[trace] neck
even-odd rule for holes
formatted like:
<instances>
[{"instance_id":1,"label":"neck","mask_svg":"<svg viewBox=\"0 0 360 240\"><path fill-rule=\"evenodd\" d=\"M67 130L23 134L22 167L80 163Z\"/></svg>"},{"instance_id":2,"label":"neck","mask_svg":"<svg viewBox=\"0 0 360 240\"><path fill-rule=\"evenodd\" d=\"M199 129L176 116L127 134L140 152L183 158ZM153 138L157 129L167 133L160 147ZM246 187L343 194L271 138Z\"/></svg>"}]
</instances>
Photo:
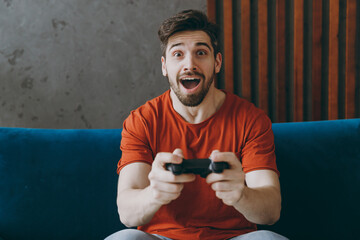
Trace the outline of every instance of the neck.
<instances>
[{"instance_id":1,"label":"neck","mask_svg":"<svg viewBox=\"0 0 360 240\"><path fill-rule=\"evenodd\" d=\"M190 123L195 124L203 122L217 112L225 101L225 93L220 90L214 87L210 87L209 91L204 99L198 106L194 107L189 107L182 104L177 97L171 89L170 95L172 102L174 108L177 113L181 115L184 120Z\"/></svg>"}]
</instances>

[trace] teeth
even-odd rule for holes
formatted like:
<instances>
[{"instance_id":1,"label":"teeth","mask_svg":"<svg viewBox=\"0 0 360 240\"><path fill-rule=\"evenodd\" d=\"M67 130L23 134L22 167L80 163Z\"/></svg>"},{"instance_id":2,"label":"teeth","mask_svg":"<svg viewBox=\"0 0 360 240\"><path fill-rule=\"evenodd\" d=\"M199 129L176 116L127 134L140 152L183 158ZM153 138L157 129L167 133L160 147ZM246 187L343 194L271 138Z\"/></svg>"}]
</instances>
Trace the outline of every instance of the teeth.
<instances>
[{"instance_id":1,"label":"teeth","mask_svg":"<svg viewBox=\"0 0 360 240\"><path fill-rule=\"evenodd\" d=\"M188 81L199 81L199 79L195 78L184 78L181 80Z\"/></svg>"}]
</instances>

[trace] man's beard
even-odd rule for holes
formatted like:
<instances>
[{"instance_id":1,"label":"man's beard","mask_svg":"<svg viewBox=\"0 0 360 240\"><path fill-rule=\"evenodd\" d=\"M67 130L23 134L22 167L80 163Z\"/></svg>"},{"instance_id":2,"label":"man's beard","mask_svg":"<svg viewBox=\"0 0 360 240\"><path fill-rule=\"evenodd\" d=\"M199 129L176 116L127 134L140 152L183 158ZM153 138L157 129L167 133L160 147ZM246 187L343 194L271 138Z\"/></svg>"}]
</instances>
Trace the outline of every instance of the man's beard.
<instances>
[{"instance_id":1,"label":"man's beard","mask_svg":"<svg viewBox=\"0 0 360 240\"><path fill-rule=\"evenodd\" d=\"M180 85L181 83L179 77L180 76L177 76L176 81L176 85L171 82L168 76L167 78L171 88L179 100L182 104L188 107L195 107L202 103L202 102L206 96L209 90L211 85L213 82L215 78L215 70L214 72L210 78L209 82L206 83L204 75L196 73L192 74L194 76L202 76L202 81L198 84L202 84L200 92L192 94L185 94L181 93L180 89Z\"/></svg>"}]
</instances>

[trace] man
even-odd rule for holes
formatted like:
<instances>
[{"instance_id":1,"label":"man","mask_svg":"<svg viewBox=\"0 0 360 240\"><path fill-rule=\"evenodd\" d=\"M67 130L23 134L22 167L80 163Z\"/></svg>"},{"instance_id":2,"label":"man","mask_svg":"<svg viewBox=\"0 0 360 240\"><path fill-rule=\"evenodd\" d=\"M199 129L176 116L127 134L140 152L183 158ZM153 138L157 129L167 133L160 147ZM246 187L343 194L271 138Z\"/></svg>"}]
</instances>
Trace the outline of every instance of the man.
<instances>
[{"instance_id":1,"label":"man","mask_svg":"<svg viewBox=\"0 0 360 240\"><path fill-rule=\"evenodd\" d=\"M171 89L131 113L124 123L121 146L122 157L118 165L119 178L117 203L121 222L130 227L138 226L138 230L130 229L121 231L112 235L107 239L287 239L277 234L267 231L256 231L256 224L273 224L279 219L281 206L280 185L275 160L273 135L270 121L266 115L252 104L230 93L217 89L214 85L215 75L221 70L222 58L217 42L218 32L216 25L210 23L203 13L193 10L186 10L164 21L159 30L159 35L162 45L162 74L168 78ZM180 163L185 159L197 158L209 158L214 162L228 162L229 168L220 173L210 173L205 179L192 173L175 175L164 167L168 163Z\"/></svg>"}]
</instances>

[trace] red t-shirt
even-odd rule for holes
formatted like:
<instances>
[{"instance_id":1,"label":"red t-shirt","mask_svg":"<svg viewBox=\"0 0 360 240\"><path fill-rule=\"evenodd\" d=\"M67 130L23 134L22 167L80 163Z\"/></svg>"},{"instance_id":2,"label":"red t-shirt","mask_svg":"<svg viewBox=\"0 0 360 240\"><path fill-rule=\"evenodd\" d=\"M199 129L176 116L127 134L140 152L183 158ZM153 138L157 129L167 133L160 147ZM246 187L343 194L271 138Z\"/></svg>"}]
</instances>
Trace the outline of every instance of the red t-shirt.
<instances>
[{"instance_id":1,"label":"red t-shirt","mask_svg":"<svg viewBox=\"0 0 360 240\"><path fill-rule=\"evenodd\" d=\"M177 148L182 149L185 159L208 158L213 150L218 150L222 152L234 152L241 162L245 173L255 170L264 169L269 169L278 173L275 160L274 145L274 139L270 120L264 112L245 100L233 94L226 92L225 102L217 112L209 118L198 124L192 124L185 121L173 108L169 90L160 96L148 102L131 113L124 123L121 143L122 157L118 164L118 174L126 164L137 162L143 162L151 165L157 153L162 152L172 152ZM141 230L149 233L162 235L174 239L226 239L256 230L256 224L250 222L240 213L232 207L226 205L216 197L215 193L202 177L197 176L194 182L186 183L180 197L168 204L161 207L148 224L137 227Z\"/></svg>"}]
</instances>

